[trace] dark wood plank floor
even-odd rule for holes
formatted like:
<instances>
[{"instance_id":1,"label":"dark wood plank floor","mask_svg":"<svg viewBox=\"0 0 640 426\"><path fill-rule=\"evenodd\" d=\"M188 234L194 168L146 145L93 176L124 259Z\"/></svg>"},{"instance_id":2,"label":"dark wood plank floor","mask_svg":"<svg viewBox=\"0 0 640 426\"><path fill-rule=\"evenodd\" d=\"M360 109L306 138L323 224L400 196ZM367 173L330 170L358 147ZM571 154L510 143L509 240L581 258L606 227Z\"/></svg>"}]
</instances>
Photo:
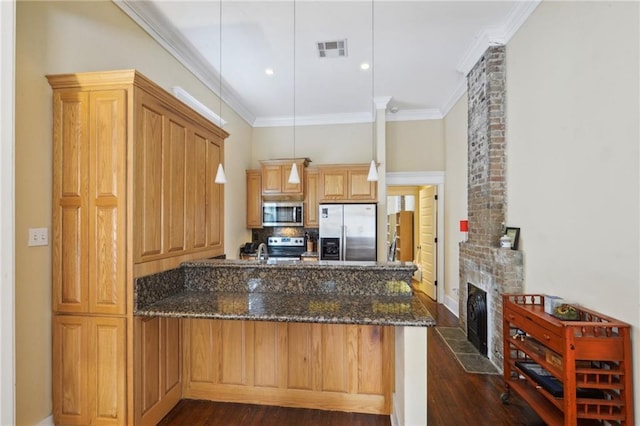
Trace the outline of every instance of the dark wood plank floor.
<instances>
[{"instance_id":1,"label":"dark wood plank floor","mask_svg":"<svg viewBox=\"0 0 640 426\"><path fill-rule=\"evenodd\" d=\"M433 328L427 328L428 365L427 380L428 390L427 413L429 426L485 425L490 426L504 425L541 426L545 423L519 398L513 394L509 405L502 404L500 398L503 388L503 382L500 375L467 374L457 362L443 341ZM165 426L196 426L200 425L251 426L391 426L389 416L379 416L363 414L251 405L189 400L182 400L159 424ZM421 292L419 295L440 326L457 326L457 318L441 304L437 304Z\"/></svg>"}]
</instances>

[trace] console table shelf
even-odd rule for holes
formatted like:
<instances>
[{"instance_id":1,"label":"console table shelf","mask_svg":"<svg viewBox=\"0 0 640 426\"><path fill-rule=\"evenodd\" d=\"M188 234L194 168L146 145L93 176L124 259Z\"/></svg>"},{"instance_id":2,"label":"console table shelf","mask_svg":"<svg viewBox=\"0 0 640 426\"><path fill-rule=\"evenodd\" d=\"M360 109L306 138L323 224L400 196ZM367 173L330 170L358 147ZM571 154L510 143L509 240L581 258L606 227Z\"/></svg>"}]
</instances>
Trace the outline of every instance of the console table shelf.
<instances>
[{"instance_id":1,"label":"console table shelf","mask_svg":"<svg viewBox=\"0 0 640 426\"><path fill-rule=\"evenodd\" d=\"M512 390L522 397L540 416L548 425L577 425L599 424L606 420L608 424L629 426L634 424L633 402L631 332L631 325L576 305L580 319L573 321L561 320L544 312L544 295L520 295L503 295L504 367L505 392L502 396L503 402L507 403Z\"/></svg>"}]
</instances>

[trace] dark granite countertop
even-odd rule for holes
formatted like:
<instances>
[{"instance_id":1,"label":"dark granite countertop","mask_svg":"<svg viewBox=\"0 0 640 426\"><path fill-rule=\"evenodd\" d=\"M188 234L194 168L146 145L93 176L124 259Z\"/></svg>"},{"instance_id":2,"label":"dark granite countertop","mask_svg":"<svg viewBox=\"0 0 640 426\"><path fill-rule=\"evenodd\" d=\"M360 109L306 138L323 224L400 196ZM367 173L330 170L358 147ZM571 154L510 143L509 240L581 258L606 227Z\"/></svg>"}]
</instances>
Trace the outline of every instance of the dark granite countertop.
<instances>
[{"instance_id":1,"label":"dark granite countertop","mask_svg":"<svg viewBox=\"0 0 640 426\"><path fill-rule=\"evenodd\" d=\"M435 320L413 292L410 284L415 265L401 262L307 262L303 261L271 263L257 261L203 260L184 263L180 268L140 278L135 282L135 316L154 316L257 320L268 321L415 326L434 326Z\"/></svg>"},{"instance_id":2,"label":"dark granite countertop","mask_svg":"<svg viewBox=\"0 0 640 426\"><path fill-rule=\"evenodd\" d=\"M238 293L185 291L159 301L136 312L139 316L187 317L198 318L256 320L265 321L326 323L372 325L427 326L435 325L434 319L417 297L351 296L321 295L297 295L293 296L281 293Z\"/></svg>"}]
</instances>

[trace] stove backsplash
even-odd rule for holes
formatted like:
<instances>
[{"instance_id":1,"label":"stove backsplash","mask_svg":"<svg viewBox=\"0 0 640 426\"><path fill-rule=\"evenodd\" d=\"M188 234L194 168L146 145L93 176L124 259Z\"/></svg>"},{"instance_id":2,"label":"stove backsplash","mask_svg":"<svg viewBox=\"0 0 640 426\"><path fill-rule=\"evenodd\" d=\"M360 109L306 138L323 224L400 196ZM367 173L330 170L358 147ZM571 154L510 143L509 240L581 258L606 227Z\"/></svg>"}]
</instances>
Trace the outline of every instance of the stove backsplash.
<instances>
[{"instance_id":1,"label":"stove backsplash","mask_svg":"<svg viewBox=\"0 0 640 426\"><path fill-rule=\"evenodd\" d=\"M287 227L266 227L268 228L256 229L252 229L252 241L262 242L266 243L268 238L272 236L299 237L304 237L306 236L315 242L317 242L319 229L315 228Z\"/></svg>"}]
</instances>

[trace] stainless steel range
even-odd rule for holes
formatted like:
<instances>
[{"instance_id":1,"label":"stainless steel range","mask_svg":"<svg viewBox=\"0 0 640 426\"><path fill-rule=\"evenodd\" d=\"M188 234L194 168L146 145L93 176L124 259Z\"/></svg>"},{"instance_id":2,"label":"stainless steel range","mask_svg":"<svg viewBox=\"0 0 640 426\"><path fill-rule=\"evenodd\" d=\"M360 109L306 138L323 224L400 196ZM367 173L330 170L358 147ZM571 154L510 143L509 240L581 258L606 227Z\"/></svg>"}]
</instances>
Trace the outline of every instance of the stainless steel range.
<instances>
[{"instance_id":1,"label":"stainless steel range","mask_svg":"<svg viewBox=\"0 0 640 426\"><path fill-rule=\"evenodd\" d=\"M267 239L268 254L270 259L277 259L300 260L301 256L305 251L305 237L295 237L273 236Z\"/></svg>"}]
</instances>

